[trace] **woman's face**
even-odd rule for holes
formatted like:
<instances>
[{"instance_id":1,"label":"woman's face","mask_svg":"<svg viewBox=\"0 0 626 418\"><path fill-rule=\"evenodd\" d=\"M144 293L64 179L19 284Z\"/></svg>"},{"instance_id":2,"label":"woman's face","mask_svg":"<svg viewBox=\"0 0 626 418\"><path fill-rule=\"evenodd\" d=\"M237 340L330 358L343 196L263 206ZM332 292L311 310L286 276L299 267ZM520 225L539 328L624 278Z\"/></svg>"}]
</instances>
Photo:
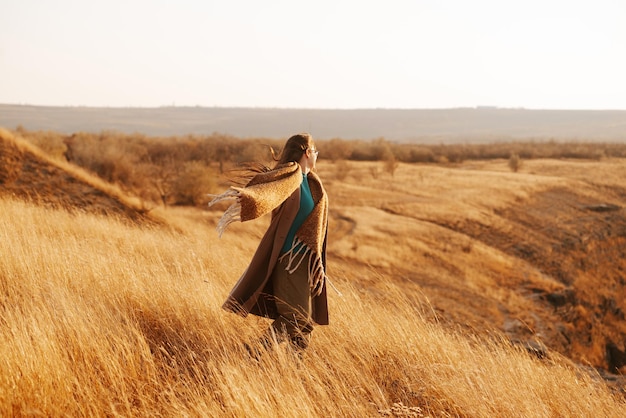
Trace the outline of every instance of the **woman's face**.
<instances>
[{"instance_id":1,"label":"woman's face","mask_svg":"<svg viewBox=\"0 0 626 418\"><path fill-rule=\"evenodd\" d=\"M310 167L315 169L315 165L317 160L318 155L318 151L314 144L312 142L307 149L306 152L307 158L309 159Z\"/></svg>"}]
</instances>

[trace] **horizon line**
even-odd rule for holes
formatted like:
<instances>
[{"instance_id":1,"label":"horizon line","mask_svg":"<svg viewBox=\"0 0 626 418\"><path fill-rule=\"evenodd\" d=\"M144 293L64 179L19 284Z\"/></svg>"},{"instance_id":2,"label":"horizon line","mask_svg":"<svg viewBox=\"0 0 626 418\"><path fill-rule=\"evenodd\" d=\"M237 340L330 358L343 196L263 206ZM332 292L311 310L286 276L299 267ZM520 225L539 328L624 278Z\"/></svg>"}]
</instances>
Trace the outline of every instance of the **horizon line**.
<instances>
[{"instance_id":1,"label":"horizon line","mask_svg":"<svg viewBox=\"0 0 626 418\"><path fill-rule=\"evenodd\" d=\"M409 108L401 107L355 107L351 108L333 107L292 107L270 106L241 106L201 105L181 105L137 106L128 105L124 106L94 105L51 105L19 103L0 103L0 106L35 107L46 108L83 109L109 109L116 110L133 109L138 110L143 109L147 110L152 109L225 109L280 110L315 111L366 111L370 110L374 111L378 110L383 111L416 111L455 110L514 110L537 111L587 111L591 112L614 111L626 111L626 109L612 108L538 108L519 106L511 106L511 107L487 105L463 106L437 107L413 107Z\"/></svg>"}]
</instances>

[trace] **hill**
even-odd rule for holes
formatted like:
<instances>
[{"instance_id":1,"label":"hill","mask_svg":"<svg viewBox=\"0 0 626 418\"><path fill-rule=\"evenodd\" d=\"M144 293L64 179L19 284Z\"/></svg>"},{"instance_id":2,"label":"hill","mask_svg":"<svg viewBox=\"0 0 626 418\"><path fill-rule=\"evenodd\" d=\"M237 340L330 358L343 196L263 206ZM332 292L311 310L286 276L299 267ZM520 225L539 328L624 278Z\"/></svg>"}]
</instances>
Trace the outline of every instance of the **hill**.
<instances>
[{"instance_id":1,"label":"hill","mask_svg":"<svg viewBox=\"0 0 626 418\"><path fill-rule=\"evenodd\" d=\"M171 416L270 417L281 416L336 417L551 417L622 417L626 401L611 391L595 373L588 373L556 353L549 353L543 361L509 344L496 335L484 336L434 319L425 291L420 293L373 265L353 272L333 253L333 277L344 296L330 295L332 325L315 329L312 345L301 360L283 345L256 360L251 359L241 343L257 338L269 322L226 313L219 307L252 253L265 221L233 226L220 241L213 228L217 215L174 207L167 215L181 228L143 228L115 219L48 208L3 197L0 201L0 338L10 343L0 345L0 416L138 416ZM478 307L468 298L457 302ZM356 217L357 225L363 226L363 219Z\"/></svg>"},{"instance_id":2,"label":"hill","mask_svg":"<svg viewBox=\"0 0 626 418\"><path fill-rule=\"evenodd\" d=\"M141 209L125 204L122 193L71 165L50 160L36 148L0 130L0 236L0 338L9 342L0 348L0 416L328 416L621 417L626 406L624 385L626 268L625 159L606 159L595 161L529 160L514 174L505 160L475 161L456 164L399 164L392 177L381 162L320 162L318 169L330 196L328 274L343 296L330 292L331 326L316 328L310 350L300 361L284 346L256 362L248 358L241 343L255 338L268 325L265 320L226 314L219 306L247 264L269 219L231 225L220 241L214 230L220 211L169 207L165 221L177 228L143 228Z\"/></svg>"},{"instance_id":3,"label":"hill","mask_svg":"<svg viewBox=\"0 0 626 418\"><path fill-rule=\"evenodd\" d=\"M428 165L400 165L393 177L382 174L381 163L353 163L342 181L334 180L345 167L329 165L319 168L332 197L334 227L332 251L342 274L372 290L380 285L379 275L384 274L412 293L426 294L441 321L461 325L477 332L498 331L527 347L543 347L558 352L579 363L614 371L624 365L621 361L626 340L626 286L623 273L626 269L626 213L623 208L626 192L624 160L608 160L601 162L578 162L554 160L527 160L521 172L511 173L505 160L488 162L468 163L447 167Z\"/></svg>"},{"instance_id":4,"label":"hill","mask_svg":"<svg viewBox=\"0 0 626 418\"><path fill-rule=\"evenodd\" d=\"M99 132L103 130L113 130L125 133L140 132L147 135L164 136L195 134L208 135L218 133L240 137L284 138L294 132L308 131L319 139L373 139L383 137L391 141L428 143L489 142L516 139L602 141L626 141L626 111L546 110L484 108L434 109L312 109L185 107L128 108L52 107L0 104L0 126L15 128L20 125L29 130L50 130L68 134L76 132Z\"/></svg>"},{"instance_id":5,"label":"hill","mask_svg":"<svg viewBox=\"0 0 626 418\"><path fill-rule=\"evenodd\" d=\"M148 215L146 210L136 201L130 198L117 188L69 163L50 158L36 147L5 130L0 128L0 195L18 197L49 206L62 208L73 211L82 211L104 215L121 217L136 222L157 222L156 218Z\"/></svg>"}]
</instances>

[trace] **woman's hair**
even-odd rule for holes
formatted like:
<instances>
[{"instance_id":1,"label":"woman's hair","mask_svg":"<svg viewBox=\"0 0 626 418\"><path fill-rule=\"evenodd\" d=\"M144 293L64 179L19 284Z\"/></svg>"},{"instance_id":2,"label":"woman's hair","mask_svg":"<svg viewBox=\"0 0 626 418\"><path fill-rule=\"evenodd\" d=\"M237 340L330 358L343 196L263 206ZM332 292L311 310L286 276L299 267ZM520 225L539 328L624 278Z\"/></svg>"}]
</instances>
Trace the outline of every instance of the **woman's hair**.
<instances>
[{"instance_id":1,"label":"woman's hair","mask_svg":"<svg viewBox=\"0 0 626 418\"><path fill-rule=\"evenodd\" d=\"M304 152L313 145L313 139L311 135L307 133L301 133L292 136L288 139L279 155L277 156L272 148L270 148L273 158L277 165L283 164L289 162L299 162Z\"/></svg>"},{"instance_id":2,"label":"woman's hair","mask_svg":"<svg viewBox=\"0 0 626 418\"><path fill-rule=\"evenodd\" d=\"M278 157L273 149L270 145L270 151L273 159L276 163L274 168L281 164L292 162L299 162L303 154L309 147L313 146L313 139L311 135L307 133L301 133L292 136L288 139ZM261 162L245 162L239 164L237 168L229 170L228 179L234 185L243 187L257 174L267 172L272 169Z\"/></svg>"}]
</instances>

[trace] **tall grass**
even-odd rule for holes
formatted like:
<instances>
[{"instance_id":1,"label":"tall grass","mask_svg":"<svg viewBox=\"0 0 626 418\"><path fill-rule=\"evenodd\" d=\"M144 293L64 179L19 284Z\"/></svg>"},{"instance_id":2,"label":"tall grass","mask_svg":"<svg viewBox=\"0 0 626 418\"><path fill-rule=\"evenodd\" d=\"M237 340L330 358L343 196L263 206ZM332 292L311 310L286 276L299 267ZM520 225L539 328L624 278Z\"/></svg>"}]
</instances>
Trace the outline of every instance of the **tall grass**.
<instances>
[{"instance_id":1,"label":"tall grass","mask_svg":"<svg viewBox=\"0 0 626 418\"><path fill-rule=\"evenodd\" d=\"M626 402L612 395L604 385L557 358L543 363L495 338L486 340L449 329L427 319L428 304L391 284L378 293L370 293L347 281L340 266L332 267L344 297L330 294L332 326L315 329L312 345L301 361L285 347L266 353L258 362L247 357L241 342L253 339L268 325L265 320L252 317L244 319L220 310L221 303L248 261L257 240L259 228L250 233L236 226L218 242L209 216L196 213L170 211L178 228L132 226L115 219L43 208L7 199L0 201L0 340L0 416L128 416L371 417L384 415L502 417L598 416L622 417Z\"/></svg>"}]
</instances>

